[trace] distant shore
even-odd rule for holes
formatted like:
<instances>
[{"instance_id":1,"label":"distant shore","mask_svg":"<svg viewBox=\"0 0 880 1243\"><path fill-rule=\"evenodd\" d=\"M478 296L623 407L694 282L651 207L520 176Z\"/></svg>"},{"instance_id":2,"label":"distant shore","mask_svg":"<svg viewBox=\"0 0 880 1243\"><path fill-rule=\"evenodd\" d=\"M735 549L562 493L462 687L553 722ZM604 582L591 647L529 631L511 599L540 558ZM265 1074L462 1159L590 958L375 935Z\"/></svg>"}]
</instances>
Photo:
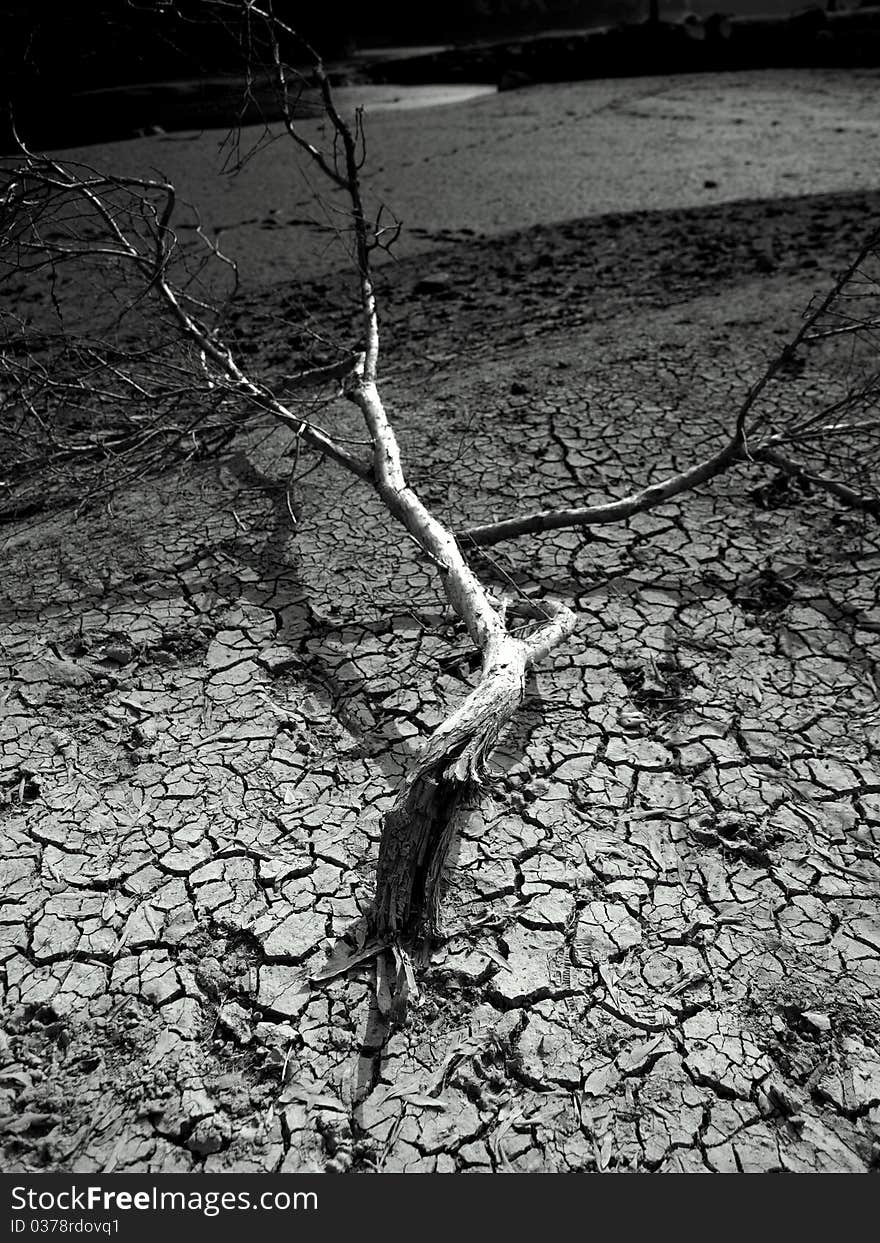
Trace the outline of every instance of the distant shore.
<instances>
[{"instance_id":1,"label":"distant shore","mask_svg":"<svg viewBox=\"0 0 880 1243\"><path fill-rule=\"evenodd\" d=\"M371 81L491 82L503 89L538 82L760 68L880 66L880 5L838 12L815 7L788 17L768 16L729 17L718 14L703 18L690 13L678 21L645 22L578 31L552 32L515 39L417 51L412 55L370 61L365 53L363 69Z\"/></svg>"},{"instance_id":2,"label":"distant shore","mask_svg":"<svg viewBox=\"0 0 880 1243\"><path fill-rule=\"evenodd\" d=\"M810 9L790 17L688 17L676 22L643 23L532 35L497 41L481 41L454 46L365 49L328 67L335 86L420 88L437 87L516 89L539 83L767 68L880 68L880 5L841 12ZM166 132L268 123L279 119L278 103L270 83L249 82L246 100L243 79L228 75L159 82L135 83L75 93L60 100L34 97L19 107L19 129L31 146L57 148ZM431 99L404 96L389 105L370 95L371 106L420 106L451 101L442 90ZM297 103L302 116L318 110L317 102L305 96Z\"/></svg>"}]
</instances>

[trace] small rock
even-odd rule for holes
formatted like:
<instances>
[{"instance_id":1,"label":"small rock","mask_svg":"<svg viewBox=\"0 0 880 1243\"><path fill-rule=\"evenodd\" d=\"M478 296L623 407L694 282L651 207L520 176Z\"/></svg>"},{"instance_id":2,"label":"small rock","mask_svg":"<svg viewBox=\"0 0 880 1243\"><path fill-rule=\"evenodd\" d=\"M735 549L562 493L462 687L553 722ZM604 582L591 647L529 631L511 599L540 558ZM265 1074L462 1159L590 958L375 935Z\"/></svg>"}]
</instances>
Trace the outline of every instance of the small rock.
<instances>
[{"instance_id":1,"label":"small rock","mask_svg":"<svg viewBox=\"0 0 880 1243\"><path fill-rule=\"evenodd\" d=\"M303 661L300 655L295 649L285 646L275 646L263 651L257 659L273 674L281 674L300 665Z\"/></svg>"},{"instance_id":2,"label":"small rock","mask_svg":"<svg viewBox=\"0 0 880 1243\"><path fill-rule=\"evenodd\" d=\"M39 658L22 664L19 668L18 673L21 680L30 683L46 682L58 685L75 687L89 685L93 680L92 675L87 670L68 660L62 659Z\"/></svg>"},{"instance_id":3,"label":"small rock","mask_svg":"<svg viewBox=\"0 0 880 1243\"><path fill-rule=\"evenodd\" d=\"M417 295L442 295L451 291L451 282L449 276L443 273L438 273L421 277L415 285L413 292Z\"/></svg>"},{"instance_id":4,"label":"small rock","mask_svg":"<svg viewBox=\"0 0 880 1243\"><path fill-rule=\"evenodd\" d=\"M247 1012L239 1005L235 1003L228 1003L219 1009L218 1018L219 1025L239 1044L246 1045L252 1041L252 1035L248 1021Z\"/></svg>"},{"instance_id":5,"label":"small rock","mask_svg":"<svg viewBox=\"0 0 880 1243\"><path fill-rule=\"evenodd\" d=\"M816 1031L822 1033L826 1033L830 1031L832 1026L830 1018L826 1015L822 1013L813 1011L807 1011L802 1013L802 1017L805 1022Z\"/></svg>"},{"instance_id":6,"label":"small rock","mask_svg":"<svg viewBox=\"0 0 880 1243\"><path fill-rule=\"evenodd\" d=\"M228 1146L231 1136L231 1127L226 1119L217 1115L200 1120L196 1125L185 1142L185 1146L196 1155L206 1156L221 1151Z\"/></svg>"},{"instance_id":7,"label":"small rock","mask_svg":"<svg viewBox=\"0 0 880 1243\"><path fill-rule=\"evenodd\" d=\"M769 1117L778 1112L788 1118L794 1118L801 1112L807 1103L807 1095L794 1085L787 1084L780 1078L772 1078L767 1080L758 1094L758 1105L763 1116Z\"/></svg>"},{"instance_id":8,"label":"small rock","mask_svg":"<svg viewBox=\"0 0 880 1243\"><path fill-rule=\"evenodd\" d=\"M514 69L507 69L501 75L498 82L498 92L505 92L524 88L534 84L534 79L528 74L522 71Z\"/></svg>"},{"instance_id":9,"label":"small rock","mask_svg":"<svg viewBox=\"0 0 880 1243\"><path fill-rule=\"evenodd\" d=\"M133 659L135 652L131 645L124 643L111 643L105 645L102 650L102 658L106 661L118 665L123 666L127 664Z\"/></svg>"}]
</instances>

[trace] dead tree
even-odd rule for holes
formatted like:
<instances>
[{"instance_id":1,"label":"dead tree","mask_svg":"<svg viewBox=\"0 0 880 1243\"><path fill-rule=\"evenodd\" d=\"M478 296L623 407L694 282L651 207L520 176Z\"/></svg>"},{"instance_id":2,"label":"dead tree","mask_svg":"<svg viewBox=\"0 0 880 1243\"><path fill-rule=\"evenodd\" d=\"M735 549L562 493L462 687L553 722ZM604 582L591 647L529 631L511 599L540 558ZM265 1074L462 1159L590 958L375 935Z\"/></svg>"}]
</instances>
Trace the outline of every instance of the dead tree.
<instances>
[{"instance_id":1,"label":"dead tree","mask_svg":"<svg viewBox=\"0 0 880 1243\"><path fill-rule=\"evenodd\" d=\"M104 262L118 275L117 303L108 316L146 315L125 351L113 353L105 341L73 336L62 320L39 336L12 311L4 315L0 436L15 449L20 475L42 460L63 473L77 453L101 464L157 469L184 451L216 452L244 421L263 413L285 426L295 442L324 456L374 490L433 566L444 594L481 656L480 682L425 742L383 823L369 951L402 947L438 934L444 865L458 829L488 778L491 753L523 700L528 672L574 632L578 620L564 601L500 599L477 575L465 550L527 535L620 522L701 486L739 466L770 467L875 518L880 517L878 470L880 459L880 378L873 349L880 322L880 233L870 237L824 298L809 308L799 329L746 394L731 420L727 444L682 472L601 505L527 512L457 534L438 519L408 482L398 440L382 400L380 385L380 323L371 262L400 228L368 216L362 186L365 145L361 115L350 125L338 111L327 74L317 57L310 72L333 141L325 151L303 135L293 102L306 81L283 61L282 39L296 37L266 10L248 3L247 18L268 30L271 61L285 131L311 166L345 199L357 284L360 337L334 364L301 371L282 391L249 370L230 344L216 291L175 232L175 189L161 180L118 177L22 151L4 169L4 283L43 273L51 276L45 323L50 323L68 267ZM807 352L833 349L844 340L860 365L835 378L807 410L782 417L767 414L761 399L780 372L799 366ZM359 410L366 436L355 446L318 421L331 407L320 386L331 384ZM232 282L235 270L205 238L202 255ZM102 402L121 409L125 398L128 416L101 429ZM143 340L154 312L156 338ZM74 429L66 422L72 402L77 413Z\"/></svg>"}]
</instances>

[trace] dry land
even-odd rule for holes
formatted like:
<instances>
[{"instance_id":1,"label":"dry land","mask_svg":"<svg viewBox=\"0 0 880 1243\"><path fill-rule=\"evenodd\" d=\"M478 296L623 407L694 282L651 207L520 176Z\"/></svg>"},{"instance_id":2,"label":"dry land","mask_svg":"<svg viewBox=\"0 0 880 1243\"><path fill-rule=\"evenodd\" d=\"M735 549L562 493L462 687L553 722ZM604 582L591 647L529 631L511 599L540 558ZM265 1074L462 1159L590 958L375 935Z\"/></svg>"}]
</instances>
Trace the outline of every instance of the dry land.
<instances>
[{"instance_id":1,"label":"dry land","mask_svg":"<svg viewBox=\"0 0 880 1243\"><path fill-rule=\"evenodd\" d=\"M7 1170L868 1171L880 1152L880 703L880 537L875 526L754 468L618 526L504 544L476 562L489 580L567 599L580 611L579 632L534 675L523 709L496 759L497 779L460 843L447 897L448 936L421 974L421 1002L396 1032L378 1014L371 966L313 988L307 980L369 902L381 813L422 738L467 691L477 667L465 635L446 610L431 567L393 527L369 492L326 464L301 484L288 515L283 433L256 424L225 457L138 482L106 505L34 515L3 531L0 925L5 998L0 1050L0 1113ZM523 508L606 498L681 467L719 441L740 398L830 274L843 267L879 215L875 73L813 72L585 83L528 89L452 107L384 113L369 126L374 189L408 223L396 263L382 267L386 392L416 487L458 528ZM128 172L152 163L177 180L243 264L244 292L235 331L267 373L292 369L280 314L303 301L340 332L344 274L279 142L234 181L209 174L218 137L160 136L82 153ZM764 400L781 409L811 397L792 376L771 386ZM350 407L341 400L332 417L357 435Z\"/></svg>"}]
</instances>

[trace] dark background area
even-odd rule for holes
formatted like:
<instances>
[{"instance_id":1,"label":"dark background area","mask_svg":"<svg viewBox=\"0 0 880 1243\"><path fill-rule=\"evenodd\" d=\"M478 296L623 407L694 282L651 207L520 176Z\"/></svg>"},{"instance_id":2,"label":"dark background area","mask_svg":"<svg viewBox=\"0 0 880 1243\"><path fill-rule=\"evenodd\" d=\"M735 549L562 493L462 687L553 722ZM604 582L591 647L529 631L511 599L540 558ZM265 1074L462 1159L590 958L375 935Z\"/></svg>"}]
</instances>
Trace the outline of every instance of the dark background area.
<instances>
[{"instance_id":1,"label":"dark background area","mask_svg":"<svg viewBox=\"0 0 880 1243\"><path fill-rule=\"evenodd\" d=\"M450 0L442 4L415 4L410 0L387 0L380 4L275 0L274 10L329 62L336 62L336 80L396 83L487 82L505 89L538 81L798 65L880 64L880 9L841 12L857 7L859 0L828 0L828 11L783 0L652 0ZM278 118L277 100L265 74L257 76L243 106L243 75L266 61L267 49L259 46L259 24L248 26L239 7L200 0L43 0L0 0L0 145L12 147L12 117L20 136L31 145L55 148L161 130L218 127ZM309 61L301 44L289 39L281 52L290 64ZM411 48L411 55L387 58L382 48ZM721 24L718 11L735 19Z\"/></svg>"},{"instance_id":2,"label":"dark background area","mask_svg":"<svg viewBox=\"0 0 880 1243\"><path fill-rule=\"evenodd\" d=\"M243 75L249 64L258 64L266 48L249 47L248 40L259 32L249 30L231 4L227 20L218 20L221 11L202 0L89 0L85 2L8 0L0 5L0 66L6 115L13 114L21 136L40 145L97 138L130 132L138 124L137 109L118 94L100 106L83 105L82 97L96 90ZM353 45L348 6L304 4L281 0L274 9L327 58L342 55ZM229 120L228 101L222 117L214 121L210 111L196 122L223 124ZM285 47L286 60L306 59L301 48Z\"/></svg>"},{"instance_id":3,"label":"dark background area","mask_svg":"<svg viewBox=\"0 0 880 1243\"><path fill-rule=\"evenodd\" d=\"M243 63L237 29L220 25L205 0L87 0L84 4L64 0L6 0L0 6L2 67L7 90L39 85L57 94L206 73L235 72ZM649 0L450 0L421 6L409 0L384 0L379 6L345 0L320 4L310 0L276 0L274 10L328 58L383 44L429 43L516 36L548 29L575 28L642 20L649 15ZM659 0L660 17L677 17L687 10L705 14L717 9L729 13L766 12L787 13L798 6L791 0L736 0L726 5L703 0Z\"/></svg>"}]
</instances>

